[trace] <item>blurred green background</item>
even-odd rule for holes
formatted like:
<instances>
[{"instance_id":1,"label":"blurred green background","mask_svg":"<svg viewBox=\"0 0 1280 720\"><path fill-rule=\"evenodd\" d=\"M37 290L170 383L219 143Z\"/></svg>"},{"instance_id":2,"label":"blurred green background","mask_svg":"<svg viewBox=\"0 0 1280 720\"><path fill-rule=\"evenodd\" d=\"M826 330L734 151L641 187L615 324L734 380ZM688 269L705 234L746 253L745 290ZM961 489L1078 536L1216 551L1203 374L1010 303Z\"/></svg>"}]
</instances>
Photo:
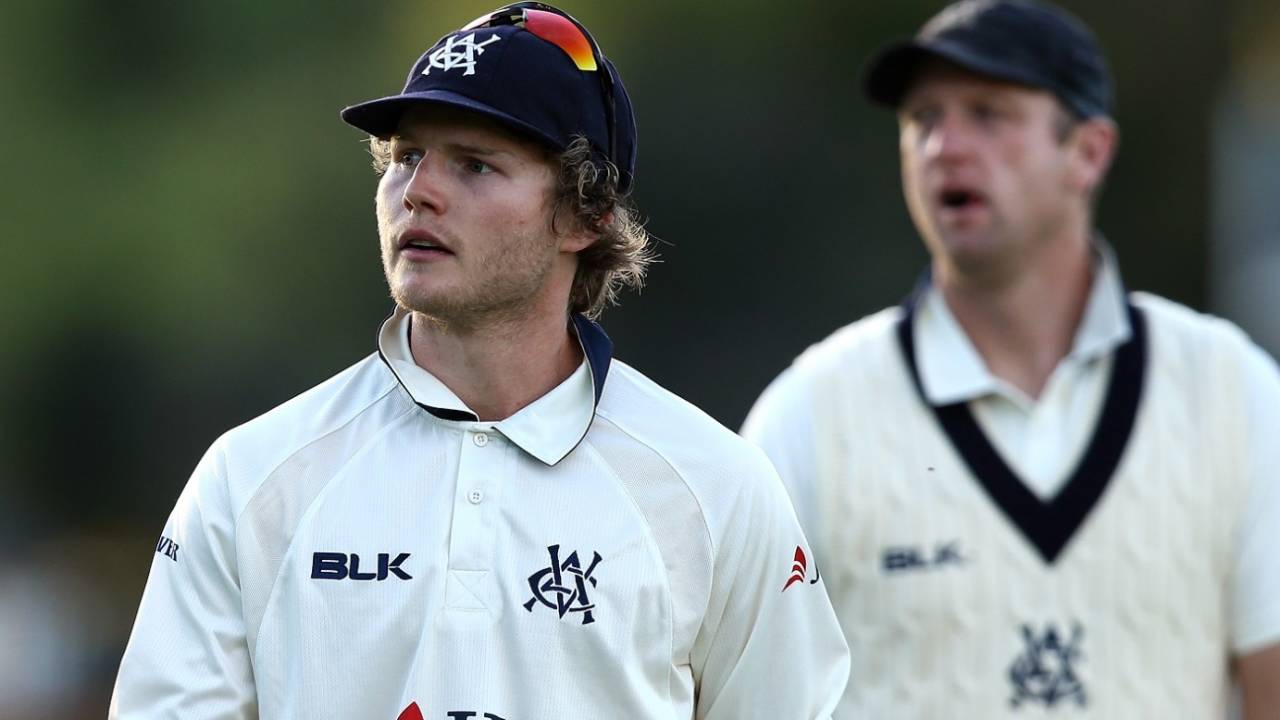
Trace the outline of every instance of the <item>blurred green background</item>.
<instances>
[{"instance_id":1,"label":"blurred green background","mask_svg":"<svg viewBox=\"0 0 1280 720\"><path fill-rule=\"evenodd\" d=\"M0 606L0 718L102 717L159 531L191 468L215 437L371 353L376 328L389 307L378 261L371 200L375 182L360 135L336 117L344 104L398 91L410 63L441 34L494 7L490 2L219 2L21 0L0 6L0 208ZM735 428L763 386L803 348L842 324L902 298L926 260L899 198L894 118L864 102L857 92L858 69L871 51L892 37L909 34L942 3L908 0L893 3L579 2L564 6L589 26L621 70L636 105L640 136L637 200L662 244L647 287L604 316L619 356ZM1127 283L1235 319L1274 353L1280 346L1280 96L1280 10L1274 0L1183 1L1073 0L1065 4L1092 25L1108 49L1117 81L1122 147L1100 210L1100 225L1117 250Z\"/></svg>"}]
</instances>

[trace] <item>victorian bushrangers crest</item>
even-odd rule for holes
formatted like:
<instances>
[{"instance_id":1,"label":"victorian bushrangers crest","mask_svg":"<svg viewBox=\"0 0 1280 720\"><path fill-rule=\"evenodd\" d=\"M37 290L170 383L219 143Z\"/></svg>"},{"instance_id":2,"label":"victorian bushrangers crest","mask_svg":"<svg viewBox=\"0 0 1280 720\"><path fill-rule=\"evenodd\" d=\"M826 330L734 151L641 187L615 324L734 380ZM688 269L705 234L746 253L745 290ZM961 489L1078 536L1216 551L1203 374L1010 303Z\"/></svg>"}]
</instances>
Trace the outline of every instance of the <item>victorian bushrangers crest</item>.
<instances>
[{"instance_id":1,"label":"victorian bushrangers crest","mask_svg":"<svg viewBox=\"0 0 1280 720\"><path fill-rule=\"evenodd\" d=\"M502 39L496 34L492 35L483 41L477 44L474 32L464 36L455 35L447 38L444 44L430 54L428 64L422 71L421 75L429 75L432 68L447 71L457 68L464 68L463 76L473 75L475 71L475 65L478 57L483 54L485 47Z\"/></svg>"},{"instance_id":2,"label":"victorian bushrangers crest","mask_svg":"<svg viewBox=\"0 0 1280 720\"><path fill-rule=\"evenodd\" d=\"M1016 708L1026 703L1041 703L1047 707L1054 707L1059 701L1073 700L1083 708L1087 701L1083 684L1075 673L1074 663L1081 658L1081 645L1083 638L1083 629L1079 623L1073 623L1069 641L1052 623L1040 635L1029 625L1022 625L1021 630L1026 646L1023 652L1016 657L1008 673L1013 686L1012 706Z\"/></svg>"},{"instance_id":3,"label":"victorian bushrangers crest","mask_svg":"<svg viewBox=\"0 0 1280 720\"><path fill-rule=\"evenodd\" d=\"M594 588L598 582L592 575L602 558L597 552L593 552L593 558L589 566L583 569L576 550L561 562L559 544L547 547L550 557L549 566L532 574L528 579L532 596L523 606L531 613L535 604L541 604L556 610L562 620L568 612L582 613L582 625L594 623L593 611L595 604L590 601L588 586Z\"/></svg>"}]
</instances>

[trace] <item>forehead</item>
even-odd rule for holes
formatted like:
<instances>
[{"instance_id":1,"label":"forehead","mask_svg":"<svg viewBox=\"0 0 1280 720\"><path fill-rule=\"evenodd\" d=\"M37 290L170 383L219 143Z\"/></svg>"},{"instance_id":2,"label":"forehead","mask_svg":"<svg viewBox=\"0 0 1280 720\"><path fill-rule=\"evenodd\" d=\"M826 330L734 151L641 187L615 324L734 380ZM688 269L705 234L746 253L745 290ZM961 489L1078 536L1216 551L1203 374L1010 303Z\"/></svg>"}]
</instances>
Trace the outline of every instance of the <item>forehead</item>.
<instances>
[{"instance_id":1,"label":"forehead","mask_svg":"<svg viewBox=\"0 0 1280 720\"><path fill-rule=\"evenodd\" d=\"M1057 101L1052 94L1042 89L1005 80L973 71L943 59L930 57L922 60L915 70L902 100L900 109L922 101L945 96L960 96L968 98L998 98L1037 103L1053 104Z\"/></svg>"}]
</instances>

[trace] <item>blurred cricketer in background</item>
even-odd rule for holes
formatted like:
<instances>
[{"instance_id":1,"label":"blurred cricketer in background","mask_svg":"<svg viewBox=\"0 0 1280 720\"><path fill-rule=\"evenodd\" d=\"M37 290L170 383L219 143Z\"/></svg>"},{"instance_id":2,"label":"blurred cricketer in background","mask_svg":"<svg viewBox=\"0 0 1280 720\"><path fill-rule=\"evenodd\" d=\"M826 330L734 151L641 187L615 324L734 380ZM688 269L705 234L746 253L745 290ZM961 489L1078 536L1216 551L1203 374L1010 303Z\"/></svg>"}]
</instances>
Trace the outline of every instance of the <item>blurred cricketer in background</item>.
<instances>
[{"instance_id":1,"label":"blurred cricketer in background","mask_svg":"<svg viewBox=\"0 0 1280 720\"><path fill-rule=\"evenodd\" d=\"M855 658L838 718L1223 718L1234 668L1248 720L1280 717L1280 382L1275 363L1233 326L1152 295L1126 292L1112 250L1093 228L1092 209L1117 147L1110 74L1092 32L1054 5L1017 0L968 0L946 7L911 40L890 45L871 61L864 79L869 98L897 111L903 189L911 217L932 258L931 269L905 303L849 325L807 351L767 389L749 416L743 432L767 450L793 494Z\"/></svg>"},{"instance_id":2,"label":"blurred cricketer in background","mask_svg":"<svg viewBox=\"0 0 1280 720\"><path fill-rule=\"evenodd\" d=\"M162 532L132 636L122 662L110 713L114 718L489 718L495 720L635 718L829 718L848 676L848 652L786 493L763 453L612 357L610 340L593 320L622 286L639 284L649 258L646 237L627 198L635 170L636 132L630 100L617 72L577 20L541 3L519 3L493 12L442 38L414 64L401 94L345 108L342 118L370 135L379 180L376 209L385 273L397 307L378 332L377 352L318 387L221 437L201 461Z\"/></svg>"}]
</instances>

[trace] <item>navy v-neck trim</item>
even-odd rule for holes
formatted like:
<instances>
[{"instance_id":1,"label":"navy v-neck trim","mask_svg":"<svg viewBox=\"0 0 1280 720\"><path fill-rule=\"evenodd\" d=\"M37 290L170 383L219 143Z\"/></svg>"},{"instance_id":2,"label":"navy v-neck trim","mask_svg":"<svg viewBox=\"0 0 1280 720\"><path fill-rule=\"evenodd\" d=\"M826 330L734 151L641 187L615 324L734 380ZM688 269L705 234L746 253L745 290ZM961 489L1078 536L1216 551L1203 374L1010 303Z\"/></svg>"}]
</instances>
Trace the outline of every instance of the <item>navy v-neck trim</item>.
<instances>
[{"instance_id":1,"label":"navy v-neck trim","mask_svg":"<svg viewBox=\"0 0 1280 720\"><path fill-rule=\"evenodd\" d=\"M904 314L897 326L898 343L920 398L932 411L947 436L973 475L1006 517L1036 549L1047 564L1052 564L1081 527L1102 496L1119 465L1133 430L1144 385L1148 351L1145 321L1141 312L1126 300L1126 308L1131 328L1131 337L1116 349L1103 405L1092 435L1081 460L1059 493L1047 502L1039 499L1005 462L980 428L966 401L937 406L930 404L925 394L915 356L913 329L915 306L914 297L904 305Z\"/></svg>"}]
</instances>

